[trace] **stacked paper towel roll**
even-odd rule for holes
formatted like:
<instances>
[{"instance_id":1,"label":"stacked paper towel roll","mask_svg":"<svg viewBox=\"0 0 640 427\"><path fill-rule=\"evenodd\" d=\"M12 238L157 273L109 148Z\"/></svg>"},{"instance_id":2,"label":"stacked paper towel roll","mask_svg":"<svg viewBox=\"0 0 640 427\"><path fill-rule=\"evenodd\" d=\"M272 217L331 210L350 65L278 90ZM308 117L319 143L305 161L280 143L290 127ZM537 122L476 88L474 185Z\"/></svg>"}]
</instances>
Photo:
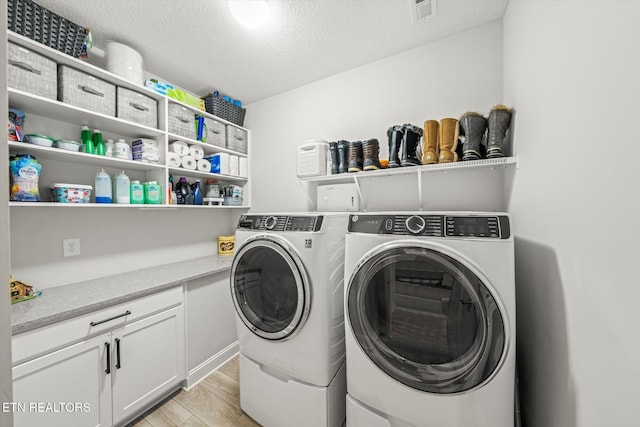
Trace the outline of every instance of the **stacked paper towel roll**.
<instances>
[{"instance_id":1,"label":"stacked paper towel roll","mask_svg":"<svg viewBox=\"0 0 640 427\"><path fill-rule=\"evenodd\" d=\"M211 172L211 164L209 160L204 159L205 153L203 148L197 145L190 145L183 141L178 140L173 142L169 146L169 150L167 162L170 167L181 167L190 170L197 170L203 172Z\"/></svg>"},{"instance_id":2,"label":"stacked paper towel roll","mask_svg":"<svg viewBox=\"0 0 640 427\"><path fill-rule=\"evenodd\" d=\"M190 155L190 151L189 146L186 142L182 141L173 141L169 146L169 150L172 152L176 153L180 157L182 157Z\"/></svg>"}]
</instances>

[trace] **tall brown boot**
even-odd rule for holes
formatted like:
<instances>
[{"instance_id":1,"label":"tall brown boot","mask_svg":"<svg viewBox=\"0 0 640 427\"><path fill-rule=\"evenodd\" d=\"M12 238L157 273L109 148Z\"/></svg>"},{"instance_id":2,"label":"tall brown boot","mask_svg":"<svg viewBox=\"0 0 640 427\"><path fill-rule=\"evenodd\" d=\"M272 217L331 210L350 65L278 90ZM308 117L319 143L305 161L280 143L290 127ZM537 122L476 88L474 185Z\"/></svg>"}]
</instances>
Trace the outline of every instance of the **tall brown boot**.
<instances>
[{"instance_id":1,"label":"tall brown boot","mask_svg":"<svg viewBox=\"0 0 640 427\"><path fill-rule=\"evenodd\" d=\"M438 163L439 153L438 135L439 125L438 121L434 120L428 120L424 122L423 148L422 153L422 163L423 165Z\"/></svg>"},{"instance_id":2,"label":"tall brown boot","mask_svg":"<svg viewBox=\"0 0 640 427\"><path fill-rule=\"evenodd\" d=\"M363 157L364 157L363 163L364 167L363 168L365 171L381 169L381 165L379 159L379 141L376 139L370 139L362 142Z\"/></svg>"},{"instance_id":3,"label":"tall brown boot","mask_svg":"<svg viewBox=\"0 0 640 427\"><path fill-rule=\"evenodd\" d=\"M458 155L456 151L459 133L459 123L457 119L453 118L445 118L440 120L439 131L439 146L440 150L439 157L439 163L446 163L458 161Z\"/></svg>"}]
</instances>

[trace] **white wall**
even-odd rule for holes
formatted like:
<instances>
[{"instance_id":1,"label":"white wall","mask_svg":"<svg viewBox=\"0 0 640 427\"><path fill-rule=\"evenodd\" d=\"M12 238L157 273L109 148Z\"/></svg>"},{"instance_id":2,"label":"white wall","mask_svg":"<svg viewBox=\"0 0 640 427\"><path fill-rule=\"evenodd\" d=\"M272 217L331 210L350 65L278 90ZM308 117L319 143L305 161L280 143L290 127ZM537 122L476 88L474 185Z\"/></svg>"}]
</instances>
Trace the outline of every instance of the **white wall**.
<instances>
[{"instance_id":1,"label":"white wall","mask_svg":"<svg viewBox=\"0 0 640 427\"><path fill-rule=\"evenodd\" d=\"M217 254L217 236L233 234L240 211L236 210L230 211L193 207L171 209L100 207L91 208L77 207L18 207L12 207L11 233L12 275L42 289L88 279L210 255ZM79 256L63 258L62 239L79 238L81 251Z\"/></svg>"},{"instance_id":2,"label":"white wall","mask_svg":"<svg viewBox=\"0 0 640 427\"><path fill-rule=\"evenodd\" d=\"M637 263L640 209L636 163L640 155L639 109L640 89L640 1L510 1L504 20L504 101L516 108L514 147L520 161L512 189L510 210L513 214L516 243L519 360L526 427L567 427L638 426L640 364L639 313L640 287L632 270Z\"/></svg>"},{"instance_id":3,"label":"white wall","mask_svg":"<svg viewBox=\"0 0 640 427\"><path fill-rule=\"evenodd\" d=\"M309 209L304 187L296 183L296 155L298 146L310 139L339 140L361 140L377 137L381 144L381 158L388 158L386 130L389 126L407 123L422 126L425 120L459 116L469 110L485 112L502 100L502 22L497 21L478 28L383 59L252 104L247 107L246 126L252 130L252 176L260 178L252 181L252 211L305 211ZM416 193L408 192L407 197L416 198Z\"/></svg>"},{"instance_id":4,"label":"white wall","mask_svg":"<svg viewBox=\"0 0 640 427\"><path fill-rule=\"evenodd\" d=\"M0 281L3 290L0 294L0 403L12 401L11 359L10 298L9 290L3 285L9 281L11 257L9 247L9 210L7 204L3 202L0 206L0 255ZM3 70L0 74L0 117L7 117L6 64L6 38L0 44L0 63L5 64ZM7 173L1 173L0 178L0 200L4 201L9 199L9 179ZM6 34L7 20L7 9L4 2L0 10L0 34ZM0 426L12 426L12 417L11 413L0 411ZM0 164L8 165L8 146L3 144L3 148L0 151Z\"/></svg>"}]
</instances>

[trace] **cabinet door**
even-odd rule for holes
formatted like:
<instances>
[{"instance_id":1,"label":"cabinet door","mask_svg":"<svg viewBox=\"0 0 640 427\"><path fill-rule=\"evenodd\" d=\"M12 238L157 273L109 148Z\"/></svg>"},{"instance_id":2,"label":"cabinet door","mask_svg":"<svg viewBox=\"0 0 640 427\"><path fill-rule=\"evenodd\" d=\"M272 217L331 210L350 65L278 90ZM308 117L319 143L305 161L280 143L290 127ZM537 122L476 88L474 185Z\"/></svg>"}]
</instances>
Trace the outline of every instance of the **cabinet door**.
<instances>
[{"instance_id":1,"label":"cabinet door","mask_svg":"<svg viewBox=\"0 0 640 427\"><path fill-rule=\"evenodd\" d=\"M229 273L225 272L200 278L187 283L187 366L189 371L193 370L236 341L237 337L235 323L235 313L230 292Z\"/></svg>"},{"instance_id":2,"label":"cabinet door","mask_svg":"<svg viewBox=\"0 0 640 427\"><path fill-rule=\"evenodd\" d=\"M110 376L107 372L108 352L110 341L110 335L103 335L68 346L30 361L17 365L13 369L14 427L64 426L68 427L111 426L111 391Z\"/></svg>"},{"instance_id":3,"label":"cabinet door","mask_svg":"<svg viewBox=\"0 0 640 427\"><path fill-rule=\"evenodd\" d=\"M179 384L185 378L184 335L183 305L179 306L125 326L113 332L112 351L113 374L112 379L113 418L115 423L138 414L148 404Z\"/></svg>"}]
</instances>

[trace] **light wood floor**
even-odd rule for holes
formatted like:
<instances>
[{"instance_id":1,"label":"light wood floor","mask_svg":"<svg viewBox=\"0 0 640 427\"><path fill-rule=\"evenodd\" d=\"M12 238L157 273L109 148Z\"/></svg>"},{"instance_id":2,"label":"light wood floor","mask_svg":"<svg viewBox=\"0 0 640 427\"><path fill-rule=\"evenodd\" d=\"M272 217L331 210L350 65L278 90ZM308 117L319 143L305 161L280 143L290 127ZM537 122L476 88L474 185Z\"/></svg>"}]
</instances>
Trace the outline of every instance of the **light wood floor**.
<instances>
[{"instance_id":1,"label":"light wood floor","mask_svg":"<svg viewBox=\"0 0 640 427\"><path fill-rule=\"evenodd\" d=\"M131 427L261 427L241 410L239 398L239 358L236 356L188 391L182 390L158 406L154 408L130 424Z\"/></svg>"}]
</instances>

